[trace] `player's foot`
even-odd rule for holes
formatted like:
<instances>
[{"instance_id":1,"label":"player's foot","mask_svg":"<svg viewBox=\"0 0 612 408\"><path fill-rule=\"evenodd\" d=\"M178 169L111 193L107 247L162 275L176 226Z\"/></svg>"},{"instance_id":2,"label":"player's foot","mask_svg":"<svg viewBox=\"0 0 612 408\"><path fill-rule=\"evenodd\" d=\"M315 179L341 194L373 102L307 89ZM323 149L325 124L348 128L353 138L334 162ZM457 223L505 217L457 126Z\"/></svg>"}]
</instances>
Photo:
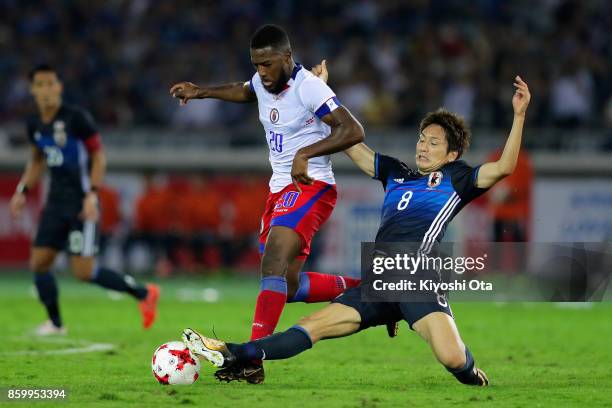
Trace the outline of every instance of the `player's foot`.
<instances>
[{"instance_id":1,"label":"player's foot","mask_svg":"<svg viewBox=\"0 0 612 408\"><path fill-rule=\"evenodd\" d=\"M397 322L390 322L386 324L386 328L387 330L388 336L392 338L397 336L398 331L399 327L399 322L395 321Z\"/></svg>"},{"instance_id":2,"label":"player's foot","mask_svg":"<svg viewBox=\"0 0 612 408\"><path fill-rule=\"evenodd\" d=\"M224 342L220 340L208 338L204 336L192 329L188 328L183 331L182 337L183 341L190 351L200 358L206 359L207 360L217 367L227 367L233 364L236 359L231 353Z\"/></svg>"},{"instance_id":3,"label":"player's foot","mask_svg":"<svg viewBox=\"0 0 612 408\"><path fill-rule=\"evenodd\" d=\"M154 284L147 284L146 287L148 292L146 298L139 302L139 306L142 317L143 325L144 329L150 328L153 324L156 318L157 312L157 303L159 298L160 292L160 287Z\"/></svg>"},{"instance_id":4,"label":"player's foot","mask_svg":"<svg viewBox=\"0 0 612 408\"><path fill-rule=\"evenodd\" d=\"M220 382L242 381L246 381L251 384L260 384L264 382L265 376L264 368L262 364L257 364L253 363L248 365L238 364L216 371L214 375Z\"/></svg>"},{"instance_id":5,"label":"player's foot","mask_svg":"<svg viewBox=\"0 0 612 408\"><path fill-rule=\"evenodd\" d=\"M48 320L39 326L34 330L34 334L38 336L62 336L67 334L67 330L64 326L60 327L55 326L51 320Z\"/></svg>"},{"instance_id":6,"label":"player's foot","mask_svg":"<svg viewBox=\"0 0 612 408\"><path fill-rule=\"evenodd\" d=\"M479 368L475 368L477 375L480 381L480 385L479 383L478 386L488 386L489 384L489 382L488 377L487 377L485 372Z\"/></svg>"}]
</instances>

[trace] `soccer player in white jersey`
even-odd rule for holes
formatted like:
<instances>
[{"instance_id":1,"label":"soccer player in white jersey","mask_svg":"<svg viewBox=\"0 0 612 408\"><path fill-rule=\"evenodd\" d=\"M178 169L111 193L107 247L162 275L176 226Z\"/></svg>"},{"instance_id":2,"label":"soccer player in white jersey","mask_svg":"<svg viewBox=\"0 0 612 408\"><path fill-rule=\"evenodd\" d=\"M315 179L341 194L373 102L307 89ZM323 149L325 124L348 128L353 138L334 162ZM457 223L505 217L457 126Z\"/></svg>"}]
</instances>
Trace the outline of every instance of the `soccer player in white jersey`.
<instances>
[{"instance_id":1,"label":"soccer player in white jersey","mask_svg":"<svg viewBox=\"0 0 612 408\"><path fill-rule=\"evenodd\" d=\"M257 71L249 81L216 86L198 86L189 82L176 83L170 90L171 95L185 104L192 99L214 98L232 102L258 102L259 114L269 148L269 157L273 172L270 182L270 192L262 219L262 228L260 233L261 271L261 285L254 316L251 340L271 335L274 331L286 302L313 302L330 301L346 289L357 285L360 280L312 272L300 272L308 254L313 236L329 217L335 204L337 193L329 155L346 149L364 140L363 127L343 105L325 82L294 62L288 36L282 28L274 25L265 25L257 30L251 39L250 50L251 60ZM229 379L244 379L251 383L262 383L265 375L260 360L217 373Z\"/></svg>"}]
</instances>

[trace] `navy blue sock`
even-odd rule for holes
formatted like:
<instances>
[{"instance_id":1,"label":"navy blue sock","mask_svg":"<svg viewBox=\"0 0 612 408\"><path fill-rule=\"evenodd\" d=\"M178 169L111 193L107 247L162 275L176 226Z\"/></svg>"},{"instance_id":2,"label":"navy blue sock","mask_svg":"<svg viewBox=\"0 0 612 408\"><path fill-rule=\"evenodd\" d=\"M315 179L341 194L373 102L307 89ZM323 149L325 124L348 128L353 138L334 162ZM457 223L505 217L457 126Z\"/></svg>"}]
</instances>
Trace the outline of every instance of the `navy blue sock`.
<instances>
[{"instance_id":1,"label":"navy blue sock","mask_svg":"<svg viewBox=\"0 0 612 408\"><path fill-rule=\"evenodd\" d=\"M475 363L473 356L467 346L465 347L466 361L464 366L457 369L453 369L447 368L447 370L455 376L457 380L464 384L471 385L480 385L480 380L474 369Z\"/></svg>"},{"instance_id":2,"label":"navy blue sock","mask_svg":"<svg viewBox=\"0 0 612 408\"><path fill-rule=\"evenodd\" d=\"M59 310L58 297L58 290L55 277L51 272L47 272L43 273L34 273L34 281L40 300L45 307L49 318L56 327L62 327L62 322Z\"/></svg>"},{"instance_id":3,"label":"navy blue sock","mask_svg":"<svg viewBox=\"0 0 612 408\"><path fill-rule=\"evenodd\" d=\"M246 343L240 344L227 343L229 351L236 356L238 361L246 363L259 360L273 360L286 359L294 356L312 347L312 342L309 335L303 327L296 325L284 332L274 334L270 336Z\"/></svg>"},{"instance_id":4,"label":"navy blue sock","mask_svg":"<svg viewBox=\"0 0 612 408\"><path fill-rule=\"evenodd\" d=\"M142 301L147 296L148 292L144 286L140 285L129 275L122 275L110 269L97 266L91 279L91 282L95 283L105 288L121 292L125 292Z\"/></svg>"}]
</instances>

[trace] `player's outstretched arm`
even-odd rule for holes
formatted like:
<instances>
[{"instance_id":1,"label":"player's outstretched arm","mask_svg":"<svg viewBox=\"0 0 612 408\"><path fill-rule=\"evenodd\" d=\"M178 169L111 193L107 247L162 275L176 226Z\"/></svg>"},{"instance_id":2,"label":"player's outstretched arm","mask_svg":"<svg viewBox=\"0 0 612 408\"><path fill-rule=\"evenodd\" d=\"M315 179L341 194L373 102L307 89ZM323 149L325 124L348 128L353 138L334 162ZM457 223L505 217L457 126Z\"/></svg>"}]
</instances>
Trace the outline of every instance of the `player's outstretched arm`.
<instances>
[{"instance_id":1,"label":"player's outstretched arm","mask_svg":"<svg viewBox=\"0 0 612 408\"><path fill-rule=\"evenodd\" d=\"M36 147L32 145L31 150L31 156L28 162L15 192L10 202L11 213L15 218L20 216L26 202L26 195L27 191L35 186L40 180L45 169L45 161L43 153Z\"/></svg>"},{"instance_id":2,"label":"player's outstretched arm","mask_svg":"<svg viewBox=\"0 0 612 408\"><path fill-rule=\"evenodd\" d=\"M359 143L349 148L344 151L351 160L366 174L371 177L374 177L375 173L375 152L371 149L364 143Z\"/></svg>"},{"instance_id":3,"label":"player's outstretched arm","mask_svg":"<svg viewBox=\"0 0 612 408\"><path fill-rule=\"evenodd\" d=\"M291 174L297 189L299 189L298 183L311 184L314 180L307 175L308 161L311 158L332 154L346 149L361 142L365 139L365 134L362 126L352 114L344 106L340 106L321 118L323 122L330 126L331 132L327 138L300 149L294 157Z\"/></svg>"},{"instance_id":4,"label":"player's outstretched arm","mask_svg":"<svg viewBox=\"0 0 612 408\"><path fill-rule=\"evenodd\" d=\"M248 82L238 82L215 86L205 86L201 87L191 82L181 82L176 84L171 87L170 92L171 96L180 100L180 104L185 105L190 99L196 99L213 98L231 102L240 103L252 102L256 100L256 96Z\"/></svg>"},{"instance_id":5,"label":"player's outstretched arm","mask_svg":"<svg viewBox=\"0 0 612 408\"><path fill-rule=\"evenodd\" d=\"M368 147L365 143L359 143L344 151L355 164L365 173L371 177L375 176L374 162L375 164L375 152ZM315 65L311 70L311 72L322 80L327 83L329 76L325 58L323 59L320 64Z\"/></svg>"},{"instance_id":6,"label":"player's outstretched arm","mask_svg":"<svg viewBox=\"0 0 612 408\"><path fill-rule=\"evenodd\" d=\"M514 85L516 89L512 101L514 112L514 117L513 124L502 154L499 160L483 164L480 168L476 183L477 187L482 188L489 188L503 178L511 174L515 169L520 149L526 111L531 97L527 83L522 80L520 76L516 76Z\"/></svg>"}]
</instances>

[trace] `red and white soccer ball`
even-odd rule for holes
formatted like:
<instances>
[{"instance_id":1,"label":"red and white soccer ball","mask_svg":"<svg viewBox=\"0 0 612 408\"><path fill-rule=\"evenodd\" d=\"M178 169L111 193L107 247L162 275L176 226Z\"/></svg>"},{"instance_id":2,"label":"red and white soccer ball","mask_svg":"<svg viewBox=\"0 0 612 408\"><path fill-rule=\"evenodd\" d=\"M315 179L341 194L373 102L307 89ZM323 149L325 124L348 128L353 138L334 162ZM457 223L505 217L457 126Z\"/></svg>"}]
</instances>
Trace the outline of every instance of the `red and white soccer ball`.
<instances>
[{"instance_id":1,"label":"red and white soccer ball","mask_svg":"<svg viewBox=\"0 0 612 408\"><path fill-rule=\"evenodd\" d=\"M159 383L167 385L189 385L194 383L199 377L200 365L199 359L180 341L173 341L160 345L155 352L152 359L152 370L153 374Z\"/></svg>"}]
</instances>

